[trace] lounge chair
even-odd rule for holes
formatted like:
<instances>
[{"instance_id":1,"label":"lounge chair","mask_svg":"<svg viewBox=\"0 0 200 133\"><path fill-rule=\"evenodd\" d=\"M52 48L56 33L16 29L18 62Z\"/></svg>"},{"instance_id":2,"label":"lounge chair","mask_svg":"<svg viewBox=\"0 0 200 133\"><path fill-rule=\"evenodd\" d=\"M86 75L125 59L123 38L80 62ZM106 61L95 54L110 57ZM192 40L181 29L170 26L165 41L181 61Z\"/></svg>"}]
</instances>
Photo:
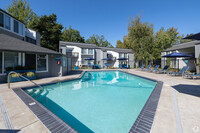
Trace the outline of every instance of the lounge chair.
<instances>
[{"instance_id":1,"label":"lounge chair","mask_svg":"<svg viewBox=\"0 0 200 133\"><path fill-rule=\"evenodd\" d=\"M148 65L147 68L144 68L143 71L148 71L150 69L151 65Z\"/></svg>"},{"instance_id":2,"label":"lounge chair","mask_svg":"<svg viewBox=\"0 0 200 133\"><path fill-rule=\"evenodd\" d=\"M187 74L183 76L185 77L194 79L195 78L200 78L200 71L198 74L192 73L194 74Z\"/></svg>"},{"instance_id":3,"label":"lounge chair","mask_svg":"<svg viewBox=\"0 0 200 133\"><path fill-rule=\"evenodd\" d=\"M158 70L154 72L158 73L162 74L160 73L166 73L169 67L167 64L162 70Z\"/></svg>"},{"instance_id":4,"label":"lounge chair","mask_svg":"<svg viewBox=\"0 0 200 133\"><path fill-rule=\"evenodd\" d=\"M170 72L167 74L174 76L181 76L179 75L183 76L183 74L190 68L188 66L184 66L179 72Z\"/></svg>"},{"instance_id":5,"label":"lounge chair","mask_svg":"<svg viewBox=\"0 0 200 133\"><path fill-rule=\"evenodd\" d=\"M143 64L140 68L140 70L143 70L145 65Z\"/></svg>"},{"instance_id":6,"label":"lounge chair","mask_svg":"<svg viewBox=\"0 0 200 133\"><path fill-rule=\"evenodd\" d=\"M154 69L150 69L147 71L152 72L153 72L157 71L160 65L156 65Z\"/></svg>"}]
</instances>

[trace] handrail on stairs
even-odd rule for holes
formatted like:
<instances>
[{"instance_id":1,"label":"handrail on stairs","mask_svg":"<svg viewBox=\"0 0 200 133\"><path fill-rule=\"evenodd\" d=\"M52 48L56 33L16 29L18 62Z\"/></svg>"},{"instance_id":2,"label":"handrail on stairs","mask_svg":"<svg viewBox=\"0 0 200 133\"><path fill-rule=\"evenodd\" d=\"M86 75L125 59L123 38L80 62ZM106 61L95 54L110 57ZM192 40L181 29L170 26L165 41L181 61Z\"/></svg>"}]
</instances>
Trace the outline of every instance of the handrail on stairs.
<instances>
[{"instance_id":1,"label":"handrail on stairs","mask_svg":"<svg viewBox=\"0 0 200 133\"><path fill-rule=\"evenodd\" d=\"M34 82L23 76L16 72L12 71L10 73L9 71L8 78L8 87L10 90L10 76L13 72L14 73L28 81L32 82L33 84L41 88L41 89L45 89L43 87Z\"/></svg>"}]
</instances>

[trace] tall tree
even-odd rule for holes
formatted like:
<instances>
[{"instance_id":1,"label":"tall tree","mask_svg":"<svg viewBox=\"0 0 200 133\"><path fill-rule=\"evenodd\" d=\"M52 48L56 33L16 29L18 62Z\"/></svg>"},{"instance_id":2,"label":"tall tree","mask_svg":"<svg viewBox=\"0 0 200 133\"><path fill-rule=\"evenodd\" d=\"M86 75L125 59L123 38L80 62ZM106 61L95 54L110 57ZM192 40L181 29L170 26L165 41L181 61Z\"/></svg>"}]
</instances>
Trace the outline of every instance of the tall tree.
<instances>
[{"instance_id":1,"label":"tall tree","mask_svg":"<svg viewBox=\"0 0 200 133\"><path fill-rule=\"evenodd\" d=\"M63 41L76 42L83 42L84 44L85 40L84 37L81 36L79 31L71 28L71 25L68 30L66 27L65 27L62 33L62 39Z\"/></svg>"},{"instance_id":2,"label":"tall tree","mask_svg":"<svg viewBox=\"0 0 200 133\"><path fill-rule=\"evenodd\" d=\"M181 39L180 43L188 42L193 41L193 39ZM181 38L184 38L195 34L192 33L190 34L185 35L187 36L182 35Z\"/></svg>"},{"instance_id":3,"label":"tall tree","mask_svg":"<svg viewBox=\"0 0 200 133\"><path fill-rule=\"evenodd\" d=\"M171 27L173 28L168 28L165 32L165 30L166 29L162 28L158 31L155 34L155 40L153 48L153 57L156 59L160 59L161 57L161 52L166 49L172 47L173 44L176 44L180 42L181 36L180 36L177 28L175 28Z\"/></svg>"},{"instance_id":4,"label":"tall tree","mask_svg":"<svg viewBox=\"0 0 200 133\"><path fill-rule=\"evenodd\" d=\"M29 28L31 22L35 21L36 15L32 10L29 4L26 0L13 0L11 4L11 5L8 6L7 11L9 13L15 17L19 20L25 23L25 26L26 24Z\"/></svg>"},{"instance_id":5,"label":"tall tree","mask_svg":"<svg viewBox=\"0 0 200 133\"><path fill-rule=\"evenodd\" d=\"M117 40L116 48L126 48L126 47L123 42L120 41L122 40Z\"/></svg>"},{"instance_id":6,"label":"tall tree","mask_svg":"<svg viewBox=\"0 0 200 133\"><path fill-rule=\"evenodd\" d=\"M141 22L141 20L140 16L138 16L136 17L130 21L128 28L128 37L127 35L128 43L128 48L129 48L133 49L135 56L135 60L141 60L146 61L146 65L148 62L148 61L153 59L152 53L153 51L153 43L154 39L153 32L153 25L151 24Z\"/></svg>"},{"instance_id":7,"label":"tall tree","mask_svg":"<svg viewBox=\"0 0 200 133\"><path fill-rule=\"evenodd\" d=\"M54 50L58 51L59 49L59 41L61 37L61 31L63 28L63 26L57 22L57 16L54 14L48 16L47 15L41 16L38 21L39 22L35 23L32 25L33 29L39 32L41 36L41 46Z\"/></svg>"},{"instance_id":8,"label":"tall tree","mask_svg":"<svg viewBox=\"0 0 200 133\"><path fill-rule=\"evenodd\" d=\"M114 47L106 40L105 39L105 38L102 34L101 36L97 35L94 34L93 36L89 37L86 41L86 43L95 44L98 46L105 47Z\"/></svg>"}]
</instances>

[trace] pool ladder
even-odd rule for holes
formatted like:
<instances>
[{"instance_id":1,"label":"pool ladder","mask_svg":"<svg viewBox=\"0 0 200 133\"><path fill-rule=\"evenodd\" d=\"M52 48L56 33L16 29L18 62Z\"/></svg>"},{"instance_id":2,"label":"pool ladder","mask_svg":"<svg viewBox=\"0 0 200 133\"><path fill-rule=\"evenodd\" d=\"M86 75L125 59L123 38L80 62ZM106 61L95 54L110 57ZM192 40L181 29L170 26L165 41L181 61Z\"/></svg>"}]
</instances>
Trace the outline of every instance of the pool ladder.
<instances>
[{"instance_id":1,"label":"pool ladder","mask_svg":"<svg viewBox=\"0 0 200 133\"><path fill-rule=\"evenodd\" d=\"M44 90L44 88L36 83L23 76L16 72L12 71L8 74L8 87L10 90L10 75L13 73L17 74L18 76L28 81L29 81L35 85L39 87L43 90Z\"/></svg>"}]
</instances>

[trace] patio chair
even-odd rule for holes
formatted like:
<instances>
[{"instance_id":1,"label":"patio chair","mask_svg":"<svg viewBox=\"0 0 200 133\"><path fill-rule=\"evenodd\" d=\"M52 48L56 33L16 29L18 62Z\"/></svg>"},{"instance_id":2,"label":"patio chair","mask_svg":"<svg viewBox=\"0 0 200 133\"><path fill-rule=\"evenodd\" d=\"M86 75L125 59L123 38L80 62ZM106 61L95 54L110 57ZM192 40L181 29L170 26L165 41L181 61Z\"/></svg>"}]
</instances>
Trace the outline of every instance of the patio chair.
<instances>
[{"instance_id":1,"label":"patio chair","mask_svg":"<svg viewBox=\"0 0 200 133\"><path fill-rule=\"evenodd\" d=\"M145 65L143 64L140 68L140 70L143 70Z\"/></svg>"},{"instance_id":2,"label":"patio chair","mask_svg":"<svg viewBox=\"0 0 200 133\"><path fill-rule=\"evenodd\" d=\"M194 79L195 78L200 78L200 71L198 74L193 73L191 74L187 74L183 76L185 77Z\"/></svg>"},{"instance_id":3,"label":"patio chair","mask_svg":"<svg viewBox=\"0 0 200 133\"><path fill-rule=\"evenodd\" d=\"M148 71L150 69L151 65L148 65L146 69L145 67L142 71Z\"/></svg>"},{"instance_id":4,"label":"patio chair","mask_svg":"<svg viewBox=\"0 0 200 133\"><path fill-rule=\"evenodd\" d=\"M120 65L117 66L119 67L117 68L122 69L122 66Z\"/></svg>"},{"instance_id":5,"label":"patio chair","mask_svg":"<svg viewBox=\"0 0 200 133\"><path fill-rule=\"evenodd\" d=\"M156 65L154 69L150 69L147 71L152 72L153 72L157 71L160 65Z\"/></svg>"},{"instance_id":6,"label":"patio chair","mask_svg":"<svg viewBox=\"0 0 200 133\"><path fill-rule=\"evenodd\" d=\"M105 63L106 68L110 67L109 66L109 64L107 63Z\"/></svg>"},{"instance_id":7,"label":"patio chair","mask_svg":"<svg viewBox=\"0 0 200 133\"><path fill-rule=\"evenodd\" d=\"M188 66L184 66L179 72L169 72L168 74L172 76L183 76L183 74L190 68Z\"/></svg>"},{"instance_id":8,"label":"patio chair","mask_svg":"<svg viewBox=\"0 0 200 133\"><path fill-rule=\"evenodd\" d=\"M161 74L162 73L166 73L169 67L167 64L162 70L158 70L154 72Z\"/></svg>"}]
</instances>

